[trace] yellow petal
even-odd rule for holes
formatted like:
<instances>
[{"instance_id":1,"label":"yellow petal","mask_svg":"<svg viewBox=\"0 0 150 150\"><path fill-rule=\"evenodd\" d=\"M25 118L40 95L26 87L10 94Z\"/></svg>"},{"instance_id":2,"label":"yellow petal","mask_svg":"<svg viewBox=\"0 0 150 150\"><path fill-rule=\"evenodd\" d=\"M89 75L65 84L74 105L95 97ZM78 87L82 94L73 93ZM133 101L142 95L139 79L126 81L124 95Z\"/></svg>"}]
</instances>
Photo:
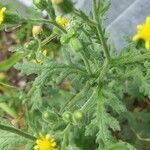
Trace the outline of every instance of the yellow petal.
<instances>
[{"instance_id":1,"label":"yellow petal","mask_svg":"<svg viewBox=\"0 0 150 150\"><path fill-rule=\"evenodd\" d=\"M137 29L140 30L141 30L143 26L141 25L137 25Z\"/></svg>"},{"instance_id":2,"label":"yellow petal","mask_svg":"<svg viewBox=\"0 0 150 150\"><path fill-rule=\"evenodd\" d=\"M146 41L145 44L145 48L149 50L150 50L150 41Z\"/></svg>"},{"instance_id":3,"label":"yellow petal","mask_svg":"<svg viewBox=\"0 0 150 150\"><path fill-rule=\"evenodd\" d=\"M56 142L53 142L52 145L54 148L56 146Z\"/></svg>"},{"instance_id":4,"label":"yellow petal","mask_svg":"<svg viewBox=\"0 0 150 150\"><path fill-rule=\"evenodd\" d=\"M146 20L146 24L150 24L150 17L147 17Z\"/></svg>"},{"instance_id":5,"label":"yellow petal","mask_svg":"<svg viewBox=\"0 0 150 150\"><path fill-rule=\"evenodd\" d=\"M141 38L139 34L138 34L133 37L133 41L137 41Z\"/></svg>"}]
</instances>

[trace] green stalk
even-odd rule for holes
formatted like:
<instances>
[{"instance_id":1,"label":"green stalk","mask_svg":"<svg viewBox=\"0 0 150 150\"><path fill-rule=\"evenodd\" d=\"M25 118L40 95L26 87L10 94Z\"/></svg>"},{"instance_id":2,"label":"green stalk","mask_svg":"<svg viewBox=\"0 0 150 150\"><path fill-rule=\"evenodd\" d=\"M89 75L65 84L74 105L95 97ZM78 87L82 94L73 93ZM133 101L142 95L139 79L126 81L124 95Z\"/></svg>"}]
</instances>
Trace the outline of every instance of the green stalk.
<instances>
[{"instance_id":1,"label":"green stalk","mask_svg":"<svg viewBox=\"0 0 150 150\"><path fill-rule=\"evenodd\" d=\"M109 68L109 62L107 61L105 62L104 63L104 64L100 73L99 78L98 76L98 81L99 87L102 81L101 80L103 79L107 72Z\"/></svg>"},{"instance_id":2,"label":"green stalk","mask_svg":"<svg viewBox=\"0 0 150 150\"><path fill-rule=\"evenodd\" d=\"M94 105L92 105L95 101L94 96L96 95L98 87L97 86L88 100L86 102L81 108L80 110L84 112L88 112L89 108L90 107Z\"/></svg>"},{"instance_id":3,"label":"green stalk","mask_svg":"<svg viewBox=\"0 0 150 150\"><path fill-rule=\"evenodd\" d=\"M50 35L50 36L46 38L46 39L41 42L41 47L43 47L44 46L52 40L56 38L58 36L56 35Z\"/></svg>"},{"instance_id":4,"label":"green stalk","mask_svg":"<svg viewBox=\"0 0 150 150\"><path fill-rule=\"evenodd\" d=\"M89 62L84 53L84 52L81 51L80 53L86 67L87 72L91 75L92 75L91 67L90 66Z\"/></svg>"},{"instance_id":5,"label":"green stalk","mask_svg":"<svg viewBox=\"0 0 150 150\"><path fill-rule=\"evenodd\" d=\"M33 136L18 129L11 127L0 124L0 129L3 130L13 133L28 139L34 141L37 139Z\"/></svg>"},{"instance_id":6,"label":"green stalk","mask_svg":"<svg viewBox=\"0 0 150 150\"><path fill-rule=\"evenodd\" d=\"M90 86L91 86L89 82L88 81L81 91L77 94L75 95L77 96L73 97L73 99L67 104L66 109L68 110L73 106L81 99L83 98L90 88Z\"/></svg>"},{"instance_id":7,"label":"green stalk","mask_svg":"<svg viewBox=\"0 0 150 150\"><path fill-rule=\"evenodd\" d=\"M11 85L1 82L0 81L0 85L10 88L11 88L19 90L17 87Z\"/></svg>"},{"instance_id":8,"label":"green stalk","mask_svg":"<svg viewBox=\"0 0 150 150\"><path fill-rule=\"evenodd\" d=\"M94 20L98 23L97 24L96 28L98 35L98 37L102 44L105 56L108 62L109 60L110 62L110 56L109 49L107 44L106 39L103 33L102 27L99 21L99 19L97 13L96 0L93 0L93 6L92 4L93 7L92 12Z\"/></svg>"},{"instance_id":9,"label":"green stalk","mask_svg":"<svg viewBox=\"0 0 150 150\"><path fill-rule=\"evenodd\" d=\"M23 55L21 52L17 52L15 53L9 58L8 59L1 62L0 63L0 71L6 71L12 67L14 65L20 60L22 59Z\"/></svg>"},{"instance_id":10,"label":"green stalk","mask_svg":"<svg viewBox=\"0 0 150 150\"><path fill-rule=\"evenodd\" d=\"M69 123L63 133L63 140L61 145L61 149L64 150L66 150L66 146L68 145L69 141L69 137L71 126Z\"/></svg>"}]
</instances>

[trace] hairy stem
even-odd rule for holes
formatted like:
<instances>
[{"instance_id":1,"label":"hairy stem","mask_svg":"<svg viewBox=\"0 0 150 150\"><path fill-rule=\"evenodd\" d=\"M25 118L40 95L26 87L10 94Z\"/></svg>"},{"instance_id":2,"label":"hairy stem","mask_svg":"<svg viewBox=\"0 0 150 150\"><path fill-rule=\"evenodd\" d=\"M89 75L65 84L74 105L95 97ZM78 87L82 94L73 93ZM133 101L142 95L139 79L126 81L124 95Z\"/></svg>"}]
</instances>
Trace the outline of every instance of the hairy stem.
<instances>
[{"instance_id":1,"label":"hairy stem","mask_svg":"<svg viewBox=\"0 0 150 150\"><path fill-rule=\"evenodd\" d=\"M83 98L86 93L87 93L91 86L89 82L88 81L81 91L77 94L75 95L77 96L73 97L71 101L70 100L66 107L67 111L68 110L73 106L81 99Z\"/></svg>"},{"instance_id":2,"label":"hairy stem","mask_svg":"<svg viewBox=\"0 0 150 150\"><path fill-rule=\"evenodd\" d=\"M71 126L69 123L63 133L64 137L63 135L63 140L61 145L61 149L64 150L66 150L66 146L68 145L69 141L69 137Z\"/></svg>"},{"instance_id":3,"label":"hairy stem","mask_svg":"<svg viewBox=\"0 0 150 150\"><path fill-rule=\"evenodd\" d=\"M37 139L33 136L18 129L16 129L12 127L7 126L0 124L0 129L3 130L16 134L28 139L33 141Z\"/></svg>"},{"instance_id":4,"label":"hairy stem","mask_svg":"<svg viewBox=\"0 0 150 150\"><path fill-rule=\"evenodd\" d=\"M97 86L90 97L81 108L80 110L84 112L88 112L89 108L90 107L94 105L92 105L95 101L95 99L94 98L97 92L97 88L98 88Z\"/></svg>"},{"instance_id":5,"label":"hairy stem","mask_svg":"<svg viewBox=\"0 0 150 150\"><path fill-rule=\"evenodd\" d=\"M43 47L44 46L52 40L56 38L58 36L56 35L50 35L50 36L46 38L46 39L41 42L41 47Z\"/></svg>"},{"instance_id":6,"label":"hairy stem","mask_svg":"<svg viewBox=\"0 0 150 150\"><path fill-rule=\"evenodd\" d=\"M96 0L93 0L93 10L92 11L94 20L98 23L97 24L96 28L98 35L98 37L103 47L104 53L107 60L108 61L110 61L110 57L109 48L107 44L107 42L104 34L103 31L102 27L99 21L99 18L97 14Z\"/></svg>"},{"instance_id":7,"label":"hairy stem","mask_svg":"<svg viewBox=\"0 0 150 150\"><path fill-rule=\"evenodd\" d=\"M92 75L91 67L90 66L89 62L84 53L85 52L80 52L82 58L86 67L87 72L91 75Z\"/></svg>"}]
</instances>

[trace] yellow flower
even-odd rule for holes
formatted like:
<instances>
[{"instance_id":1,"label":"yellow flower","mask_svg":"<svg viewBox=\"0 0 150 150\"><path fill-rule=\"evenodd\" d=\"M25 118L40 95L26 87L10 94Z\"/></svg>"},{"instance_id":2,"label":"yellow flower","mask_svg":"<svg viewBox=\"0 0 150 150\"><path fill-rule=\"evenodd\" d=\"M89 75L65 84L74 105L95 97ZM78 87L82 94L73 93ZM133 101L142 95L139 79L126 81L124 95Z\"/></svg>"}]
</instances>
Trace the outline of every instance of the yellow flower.
<instances>
[{"instance_id":1,"label":"yellow flower","mask_svg":"<svg viewBox=\"0 0 150 150\"><path fill-rule=\"evenodd\" d=\"M6 8L4 7L0 9L0 26L4 21Z\"/></svg>"},{"instance_id":2,"label":"yellow flower","mask_svg":"<svg viewBox=\"0 0 150 150\"><path fill-rule=\"evenodd\" d=\"M137 41L141 39L145 41L145 48L149 50L150 50L150 17L147 17L145 21L146 22L142 24L137 26L137 30L138 30L137 34L133 37L133 41Z\"/></svg>"},{"instance_id":3,"label":"yellow flower","mask_svg":"<svg viewBox=\"0 0 150 150\"><path fill-rule=\"evenodd\" d=\"M60 25L64 27L67 27L69 24L69 20L66 18L62 16L58 16L56 19L56 22Z\"/></svg>"},{"instance_id":4,"label":"yellow flower","mask_svg":"<svg viewBox=\"0 0 150 150\"><path fill-rule=\"evenodd\" d=\"M56 150L56 143L54 139L49 137L49 135L43 136L44 135L40 135L40 136L36 141L36 145L34 146L34 150Z\"/></svg>"},{"instance_id":5,"label":"yellow flower","mask_svg":"<svg viewBox=\"0 0 150 150\"><path fill-rule=\"evenodd\" d=\"M42 34L43 30L41 26L33 26L32 31L33 36L36 37Z\"/></svg>"}]
</instances>

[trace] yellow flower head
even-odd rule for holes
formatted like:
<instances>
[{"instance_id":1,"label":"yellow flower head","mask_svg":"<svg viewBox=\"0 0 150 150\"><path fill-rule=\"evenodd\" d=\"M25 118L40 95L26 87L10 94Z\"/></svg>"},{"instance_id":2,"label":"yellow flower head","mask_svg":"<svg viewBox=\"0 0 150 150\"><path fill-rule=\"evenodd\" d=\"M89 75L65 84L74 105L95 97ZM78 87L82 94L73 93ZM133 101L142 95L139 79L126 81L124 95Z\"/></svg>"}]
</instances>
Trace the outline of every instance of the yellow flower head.
<instances>
[{"instance_id":1,"label":"yellow flower head","mask_svg":"<svg viewBox=\"0 0 150 150\"><path fill-rule=\"evenodd\" d=\"M56 19L56 22L60 25L64 27L67 27L69 24L69 20L66 18L62 16L58 16Z\"/></svg>"},{"instance_id":2,"label":"yellow flower head","mask_svg":"<svg viewBox=\"0 0 150 150\"><path fill-rule=\"evenodd\" d=\"M36 145L34 146L34 150L56 150L56 143L54 139L49 137L49 135L43 136L44 135L40 135L40 136L36 141Z\"/></svg>"},{"instance_id":3,"label":"yellow flower head","mask_svg":"<svg viewBox=\"0 0 150 150\"><path fill-rule=\"evenodd\" d=\"M150 17L147 17L145 21L146 22L142 24L137 26L137 30L138 30L137 34L133 37L133 41L137 41L141 39L145 41L145 48L149 50L150 50Z\"/></svg>"},{"instance_id":4,"label":"yellow flower head","mask_svg":"<svg viewBox=\"0 0 150 150\"><path fill-rule=\"evenodd\" d=\"M0 26L4 21L6 8L4 7L0 9Z\"/></svg>"},{"instance_id":5,"label":"yellow flower head","mask_svg":"<svg viewBox=\"0 0 150 150\"><path fill-rule=\"evenodd\" d=\"M43 30L41 26L33 26L32 31L33 36L36 37L42 34Z\"/></svg>"}]
</instances>

